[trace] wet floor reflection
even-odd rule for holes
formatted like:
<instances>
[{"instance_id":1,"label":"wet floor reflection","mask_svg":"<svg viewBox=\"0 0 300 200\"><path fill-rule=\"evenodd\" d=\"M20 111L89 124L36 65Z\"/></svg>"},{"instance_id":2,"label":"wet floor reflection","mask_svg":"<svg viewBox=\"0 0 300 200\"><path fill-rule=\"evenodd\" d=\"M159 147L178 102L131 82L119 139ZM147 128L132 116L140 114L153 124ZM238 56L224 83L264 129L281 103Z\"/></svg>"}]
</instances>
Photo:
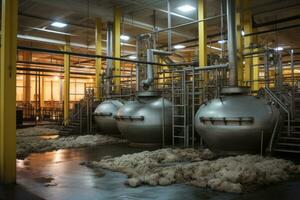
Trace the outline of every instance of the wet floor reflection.
<instances>
[{"instance_id":1,"label":"wet floor reflection","mask_svg":"<svg viewBox=\"0 0 300 200\"><path fill-rule=\"evenodd\" d=\"M169 186L144 186L136 188L131 188L125 185L126 175L121 173L104 170L94 170L79 164L83 161L98 160L105 156L118 156L125 154L146 150L142 149L129 147L125 144L108 145L90 148L71 150L62 150L45 153L33 154L23 161L17 160L18 179L18 183L39 196L46 199L65 200L70 199L74 200L91 199L99 199L134 200L138 199L177 200L182 200L187 199L191 200L198 199L222 200L237 199L274 199L273 193L277 193L283 200L285 196L294 199L287 194L297 192L296 186L300 186L300 182L290 182L283 184L270 187L266 190L264 189L244 195L239 195L217 192L183 184L176 184Z\"/></svg>"}]
</instances>

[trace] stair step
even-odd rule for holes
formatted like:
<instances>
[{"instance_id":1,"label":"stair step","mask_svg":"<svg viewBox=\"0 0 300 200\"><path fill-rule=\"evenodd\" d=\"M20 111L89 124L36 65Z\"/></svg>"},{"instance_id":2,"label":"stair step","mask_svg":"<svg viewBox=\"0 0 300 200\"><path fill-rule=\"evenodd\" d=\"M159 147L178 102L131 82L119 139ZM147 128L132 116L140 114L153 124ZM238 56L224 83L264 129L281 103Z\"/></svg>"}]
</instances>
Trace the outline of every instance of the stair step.
<instances>
[{"instance_id":1,"label":"stair step","mask_svg":"<svg viewBox=\"0 0 300 200\"><path fill-rule=\"evenodd\" d=\"M300 144L292 143L276 143L276 145L287 146L300 147Z\"/></svg>"},{"instance_id":2,"label":"stair step","mask_svg":"<svg viewBox=\"0 0 300 200\"><path fill-rule=\"evenodd\" d=\"M179 118L183 118L185 116L183 115L173 115L173 117Z\"/></svg>"},{"instance_id":3,"label":"stair step","mask_svg":"<svg viewBox=\"0 0 300 200\"><path fill-rule=\"evenodd\" d=\"M293 153L300 153L300 150L290 150L284 149L280 149L274 148L276 149L273 149L273 151L278 152Z\"/></svg>"},{"instance_id":4,"label":"stair step","mask_svg":"<svg viewBox=\"0 0 300 200\"><path fill-rule=\"evenodd\" d=\"M182 136L172 136L175 138L184 139L186 137Z\"/></svg>"},{"instance_id":5,"label":"stair step","mask_svg":"<svg viewBox=\"0 0 300 200\"><path fill-rule=\"evenodd\" d=\"M300 141L300 137L279 137L279 139L288 140L295 140Z\"/></svg>"},{"instance_id":6,"label":"stair step","mask_svg":"<svg viewBox=\"0 0 300 200\"><path fill-rule=\"evenodd\" d=\"M300 126L290 126L291 133L292 132L300 132ZM288 130L288 126L283 126L282 128L281 126L281 131L286 132Z\"/></svg>"},{"instance_id":7,"label":"stair step","mask_svg":"<svg viewBox=\"0 0 300 200\"><path fill-rule=\"evenodd\" d=\"M185 128L185 126L183 125L173 125L174 128Z\"/></svg>"}]
</instances>

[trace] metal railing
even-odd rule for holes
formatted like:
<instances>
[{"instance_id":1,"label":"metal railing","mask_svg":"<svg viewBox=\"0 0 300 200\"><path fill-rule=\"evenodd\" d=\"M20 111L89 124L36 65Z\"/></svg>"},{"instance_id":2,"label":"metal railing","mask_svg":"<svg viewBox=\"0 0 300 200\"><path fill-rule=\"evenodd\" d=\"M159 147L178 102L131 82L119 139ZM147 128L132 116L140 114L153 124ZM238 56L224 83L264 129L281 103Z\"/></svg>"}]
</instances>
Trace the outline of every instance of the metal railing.
<instances>
[{"instance_id":1,"label":"metal railing","mask_svg":"<svg viewBox=\"0 0 300 200\"><path fill-rule=\"evenodd\" d=\"M267 87L263 88L261 88L265 91L265 95L266 93L276 104L280 106L281 109L287 114L288 130L288 134L290 137L290 131L291 115L289 109L290 108L287 108L285 104Z\"/></svg>"},{"instance_id":2,"label":"metal railing","mask_svg":"<svg viewBox=\"0 0 300 200\"><path fill-rule=\"evenodd\" d=\"M273 130L269 145L269 149L271 153L272 151L273 144L275 137L275 135L277 131L277 129L279 122L280 117L278 117L275 125Z\"/></svg>"}]
</instances>

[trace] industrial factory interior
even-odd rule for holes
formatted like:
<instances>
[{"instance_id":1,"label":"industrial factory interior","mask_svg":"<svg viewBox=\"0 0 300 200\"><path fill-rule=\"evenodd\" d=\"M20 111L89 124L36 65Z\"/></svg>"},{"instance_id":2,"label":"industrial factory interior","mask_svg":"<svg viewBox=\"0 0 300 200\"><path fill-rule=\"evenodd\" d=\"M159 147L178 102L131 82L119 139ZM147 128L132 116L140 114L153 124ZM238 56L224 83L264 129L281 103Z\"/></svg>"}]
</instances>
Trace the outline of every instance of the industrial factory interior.
<instances>
[{"instance_id":1,"label":"industrial factory interior","mask_svg":"<svg viewBox=\"0 0 300 200\"><path fill-rule=\"evenodd\" d=\"M1 8L0 101L0 200L219 200L300 200L300 0L2 0Z\"/></svg>"}]
</instances>

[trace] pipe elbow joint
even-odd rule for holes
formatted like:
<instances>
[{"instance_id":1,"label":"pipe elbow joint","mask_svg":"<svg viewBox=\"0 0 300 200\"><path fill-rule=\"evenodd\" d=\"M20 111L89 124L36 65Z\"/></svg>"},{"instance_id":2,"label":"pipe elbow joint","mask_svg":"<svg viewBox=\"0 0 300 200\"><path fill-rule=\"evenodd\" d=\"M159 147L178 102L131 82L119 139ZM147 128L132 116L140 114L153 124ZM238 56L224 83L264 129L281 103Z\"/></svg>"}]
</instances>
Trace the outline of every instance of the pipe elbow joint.
<instances>
[{"instance_id":1,"label":"pipe elbow joint","mask_svg":"<svg viewBox=\"0 0 300 200\"><path fill-rule=\"evenodd\" d=\"M153 78L147 78L147 79L142 81L141 84L143 88L143 89L148 90L149 89L151 85L154 80Z\"/></svg>"}]
</instances>

